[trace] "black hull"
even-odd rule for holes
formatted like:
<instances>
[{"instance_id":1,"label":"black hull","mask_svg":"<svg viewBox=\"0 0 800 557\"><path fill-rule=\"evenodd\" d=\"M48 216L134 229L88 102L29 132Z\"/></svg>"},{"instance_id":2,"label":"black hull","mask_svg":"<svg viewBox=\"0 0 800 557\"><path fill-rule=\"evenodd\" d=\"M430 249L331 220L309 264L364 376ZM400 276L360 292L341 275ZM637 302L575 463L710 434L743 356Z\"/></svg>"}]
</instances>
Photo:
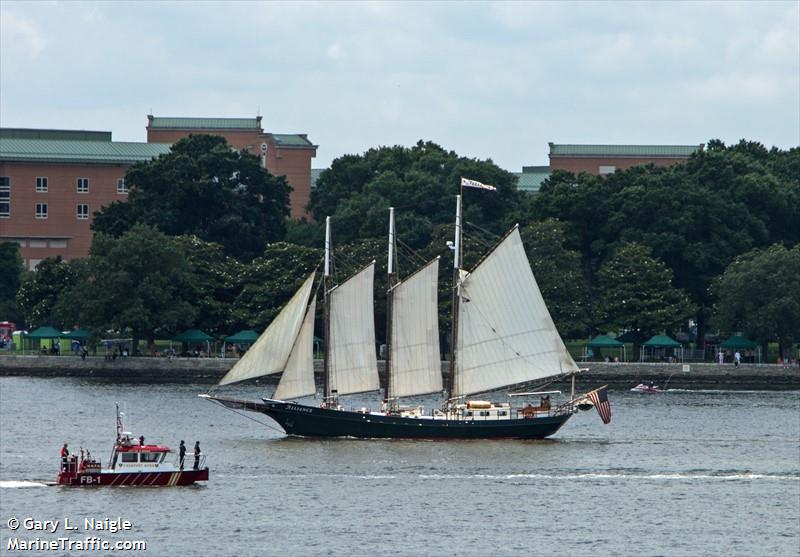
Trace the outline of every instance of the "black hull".
<instances>
[{"instance_id":1,"label":"black hull","mask_svg":"<svg viewBox=\"0 0 800 557\"><path fill-rule=\"evenodd\" d=\"M262 413L273 419L290 435L313 437L393 438L404 439L543 439L556 433L572 415L568 412L549 416L529 419L484 420L450 420L377 415L358 412L326 409L287 402L266 399L262 402L251 401L211 395L207 398L230 408Z\"/></svg>"}]
</instances>

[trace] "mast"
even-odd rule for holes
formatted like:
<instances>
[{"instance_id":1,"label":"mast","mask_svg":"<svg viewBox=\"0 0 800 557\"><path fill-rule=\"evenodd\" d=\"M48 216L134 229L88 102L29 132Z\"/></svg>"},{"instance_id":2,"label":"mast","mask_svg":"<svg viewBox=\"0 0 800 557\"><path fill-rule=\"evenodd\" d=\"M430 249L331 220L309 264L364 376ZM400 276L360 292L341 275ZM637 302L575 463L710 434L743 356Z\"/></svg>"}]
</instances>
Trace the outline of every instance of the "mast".
<instances>
[{"instance_id":1,"label":"mast","mask_svg":"<svg viewBox=\"0 0 800 557\"><path fill-rule=\"evenodd\" d=\"M448 399L452 396L455 389L456 381L455 377L456 373L456 362L457 352L456 347L458 340L458 321L460 297L459 288L461 265L461 241L462 233L461 229L462 211L462 199L461 195L456 195L456 212L454 240L454 259L452 313L451 324L450 363L448 382Z\"/></svg>"},{"instance_id":2,"label":"mast","mask_svg":"<svg viewBox=\"0 0 800 557\"><path fill-rule=\"evenodd\" d=\"M329 296L331 271L330 259L331 243L331 234L330 219L329 215L326 219L325 247L323 295L324 301L324 356L323 391L323 403L327 403L331 395L330 388L330 370L329 351L331 343L330 340L330 300Z\"/></svg>"},{"instance_id":3,"label":"mast","mask_svg":"<svg viewBox=\"0 0 800 557\"><path fill-rule=\"evenodd\" d=\"M394 211L394 207L389 207L389 214L388 256L387 291L387 301L386 334L385 387L384 396L388 404L391 391L391 367L392 327L393 295L393 287L395 283L394 276L394 266L396 245Z\"/></svg>"}]
</instances>

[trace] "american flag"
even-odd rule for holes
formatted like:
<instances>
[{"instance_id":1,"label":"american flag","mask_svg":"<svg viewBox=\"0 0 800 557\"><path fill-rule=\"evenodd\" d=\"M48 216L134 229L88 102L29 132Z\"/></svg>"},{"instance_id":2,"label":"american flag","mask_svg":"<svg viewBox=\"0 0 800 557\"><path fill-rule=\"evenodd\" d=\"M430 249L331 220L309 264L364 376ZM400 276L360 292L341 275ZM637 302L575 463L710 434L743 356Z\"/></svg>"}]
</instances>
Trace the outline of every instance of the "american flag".
<instances>
[{"instance_id":1,"label":"american flag","mask_svg":"<svg viewBox=\"0 0 800 557\"><path fill-rule=\"evenodd\" d=\"M496 191L497 188L491 185L484 184L478 181L462 177L461 180L461 187L470 187L489 190L492 191Z\"/></svg>"},{"instance_id":2,"label":"american flag","mask_svg":"<svg viewBox=\"0 0 800 557\"><path fill-rule=\"evenodd\" d=\"M604 424L610 423L611 419L611 408L607 393L607 387L605 386L590 392L587 395L594 405Z\"/></svg>"}]
</instances>

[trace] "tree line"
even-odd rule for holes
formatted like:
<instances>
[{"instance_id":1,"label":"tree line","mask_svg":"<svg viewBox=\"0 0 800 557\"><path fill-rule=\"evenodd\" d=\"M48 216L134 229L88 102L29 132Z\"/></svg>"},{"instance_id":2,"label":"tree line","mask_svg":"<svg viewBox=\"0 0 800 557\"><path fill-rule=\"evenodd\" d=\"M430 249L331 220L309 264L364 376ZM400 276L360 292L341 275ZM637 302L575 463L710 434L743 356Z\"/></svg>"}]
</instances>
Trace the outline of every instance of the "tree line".
<instances>
[{"instance_id":1,"label":"tree line","mask_svg":"<svg viewBox=\"0 0 800 557\"><path fill-rule=\"evenodd\" d=\"M715 139L683 164L668 167L640 166L603 176L555 171L535 195L516 190L516 177L490 161L463 157L432 142L371 149L363 154L342 156L320 175L307 209L312 218L301 221L288 220L289 183L263 170L257 157L230 149L223 138L191 135L175 144L169 154L132 166L125 176L130 189L128 202L114 202L94 215L95 236L88 258L74 261L44 260L35 273L24 273L15 244L0 244L0 273L5 287L0 294L0 319L14 318L30 327L51 324L66 329L76 324L99 331L124 331L138 339L168 338L181 329L195 326L213 334L229 334L244 327L263 330L304 279L321 262L325 216L333 217L335 273L342 279L374 258L378 264L375 285L377 335L383 339L386 259L388 207L396 207L401 277L435 256L452 257L446 243L453 235L454 201L461 175L494 185L498 191L464 189L465 267L470 267L512 226L518 223L533 271L559 331L566 338L586 338L599 333L631 331L645 338L653 334L688 331L691 321L701 348L707 331L741 332L762 343L778 341L784 353L800 336L800 148L783 150L744 140L730 147ZM442 264L440 318L443 331L450 325L449 264Z\"/></svg>"}]
</instances>

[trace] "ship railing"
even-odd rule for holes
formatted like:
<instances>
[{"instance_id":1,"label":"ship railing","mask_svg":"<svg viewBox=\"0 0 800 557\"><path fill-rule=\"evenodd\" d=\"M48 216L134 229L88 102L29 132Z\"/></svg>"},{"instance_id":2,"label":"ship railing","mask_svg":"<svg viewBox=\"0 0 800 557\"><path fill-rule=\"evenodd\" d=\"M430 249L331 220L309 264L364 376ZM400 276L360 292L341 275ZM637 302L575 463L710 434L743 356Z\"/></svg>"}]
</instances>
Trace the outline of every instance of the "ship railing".
<instances>
[{"instance_id":1,"label":"ship railing","mask_svg":"<svg viewBox=\"0 0 800 557\"><path fill-rule=\"evenodd\" d=\"M201 469L205 468L206 459L206 455L201 452L197 460L197 464L195 464L195 457L194 453L187 453L183 459L183 470ZM181 460L179 456L174 459L173 465L176 469L181 467Z\"/></svg>"}]
</instances>

